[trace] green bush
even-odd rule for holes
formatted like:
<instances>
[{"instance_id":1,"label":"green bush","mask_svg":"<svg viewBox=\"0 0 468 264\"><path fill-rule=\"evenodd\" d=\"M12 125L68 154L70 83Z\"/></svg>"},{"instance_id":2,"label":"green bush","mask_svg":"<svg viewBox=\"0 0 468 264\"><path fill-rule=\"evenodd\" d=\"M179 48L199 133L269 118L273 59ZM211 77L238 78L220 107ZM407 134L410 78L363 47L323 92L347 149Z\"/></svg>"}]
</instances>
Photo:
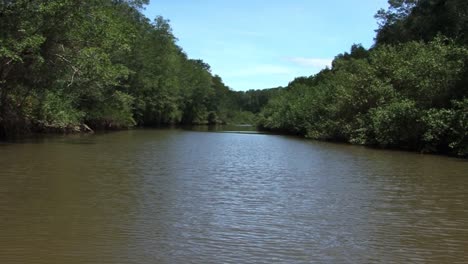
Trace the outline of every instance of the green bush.
<instances>
[{"instance_id":1,"label":"green bush","mask_svg":"<svg viewBox=\"0 0 468 264\"><path fill-rule=\"evenodd\" d=\"M419 130L418 125L418 118L419 112L415 106L415 102L410 100L404 99L406 100L396 101L384 106L374 108L369 111L371 132L374 136L374 139L377 144L384 147L394 147L398 146L403 147L415 147L418 143Z\"/></svg>"},{"instance_id":2,"label":"green bush","mask_svg":"<svg viewBox=\"0 0 468 264\"><path fill-rule=\"evenodd\" d=\"M453 150L456 155L463 156L468 156L468 99L466 98L459 101L453 101L454 116L453 117L453 123L450 129L449 141L449 147Z\"/></svg>"},{"instance_id":3,"label":"green bush","mask_svg":"<svg viewBox=\"0 0 468 264\"><path fill-rule=\"evenodd\" d=\"M47 91L41 105L40 103L39 116L38 121L44 126L50 128L60 129L64 129L80 125L84 117L84 113L75 108L71 99L64 95L60 92L55 92Z\"/></svg>"},{"instance_id":4,"label":"green bush","mask_svg":"<svg viewBox=\"0 0 468 264\"><path fill-rule=\"evenodd\" d=\"M99 106L97 106L95 110L87 115L86 118L90 123L94 127L101 128L114 129L133 127L136 123L133 117L133 105L134 99L132 96L120 91L115 91L112 96Z\"/></svg>"}]
</instances>

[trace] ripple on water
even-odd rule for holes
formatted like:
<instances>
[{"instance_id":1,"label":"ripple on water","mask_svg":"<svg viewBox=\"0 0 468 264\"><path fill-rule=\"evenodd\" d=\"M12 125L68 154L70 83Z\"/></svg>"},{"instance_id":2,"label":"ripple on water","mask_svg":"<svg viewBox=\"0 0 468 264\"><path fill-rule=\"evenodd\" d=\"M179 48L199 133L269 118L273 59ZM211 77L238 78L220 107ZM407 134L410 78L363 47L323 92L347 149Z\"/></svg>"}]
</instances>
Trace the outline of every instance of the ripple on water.
<instances>
[{"instance_id":1,"label":"ripple on water","mask_svg":"<svg viewBox=\"0 0 468 264\"><path fill-rule=\"evenodd\" d=\"M0 263L280 263L366 263L370 262L399 263L464 263L468 256L468 207L466 203L468 180L468 163L449 158L392 151L382 151L344 145L315 142L274 135L194 132L177 130L135 130L96 136L49 139L45 142L9 144L0 148Z\"/></svg>"}]
</instances>

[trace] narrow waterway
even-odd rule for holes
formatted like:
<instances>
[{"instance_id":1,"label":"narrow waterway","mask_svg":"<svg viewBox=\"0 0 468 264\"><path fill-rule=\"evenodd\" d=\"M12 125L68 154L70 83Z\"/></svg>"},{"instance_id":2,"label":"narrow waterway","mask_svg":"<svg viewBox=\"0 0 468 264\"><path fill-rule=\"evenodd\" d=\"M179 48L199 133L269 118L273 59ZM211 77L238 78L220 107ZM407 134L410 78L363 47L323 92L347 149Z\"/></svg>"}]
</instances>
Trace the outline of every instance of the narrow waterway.
<instances>
[{"instance_id":1,"label":"narrow waterway","mask_svg":"<svg viewBox=\"0 0 468 264\"><path fill-rule=\"evenodd\" d=\"M10 264L31 263L310 263L315 261L321 263L466 263L468 256L468 164L466 160L396 151L386 151L346 145L317 142L282 136L244 133L221 133L169 129L165 130L136 130L97 135L58 136L0 144L0 263Z\"/></svg>"}]
</instances>

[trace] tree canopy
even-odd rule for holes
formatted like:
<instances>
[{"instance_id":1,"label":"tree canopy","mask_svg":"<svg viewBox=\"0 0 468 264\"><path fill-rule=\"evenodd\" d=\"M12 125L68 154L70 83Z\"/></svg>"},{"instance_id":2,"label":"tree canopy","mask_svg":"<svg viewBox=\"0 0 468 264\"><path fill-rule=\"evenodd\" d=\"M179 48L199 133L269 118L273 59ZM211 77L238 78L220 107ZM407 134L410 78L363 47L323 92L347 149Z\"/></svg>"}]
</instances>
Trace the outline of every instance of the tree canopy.
<instances>
[{"instance_id":1,"label":"tree canopy","mask_svg":"<svg viewBox=\"0 0 468 264\"><path fill-rule=\"evenodd\" d=\"M243 109L238 106L236 93L230 90L219 77L211 74L209 65L199 59L190 59L178 45L168 20L157 16L152 22L140 12L148 0L98 0L85 1L63 0L44 1L35 0L0 1L0 136L10 135L27 131L56 131L79 130L82 123L92 127L109 129L130 127L136 125L191 124L223 123Z\"/></svg>"},{"instance_id":2,"label":"tree canopy","mask_svg":"<svg viewBox=\"0 0 468 264\"><path fill-rule=\"evenodd\" d=\"M375 46L368 50L359 45L353 45L350 52L336 56L331 69L326 69L313 76L297 78L270 100L260 115L259 126L265 129L303 135L310 138L342 141L358 144L452 154L462 156L468 156L468 46L467 38L468 26L467 22L468 2L463 0L389 0L389 10L380 10L376 16L379 22Z\"/></svg>"}]
</instances>

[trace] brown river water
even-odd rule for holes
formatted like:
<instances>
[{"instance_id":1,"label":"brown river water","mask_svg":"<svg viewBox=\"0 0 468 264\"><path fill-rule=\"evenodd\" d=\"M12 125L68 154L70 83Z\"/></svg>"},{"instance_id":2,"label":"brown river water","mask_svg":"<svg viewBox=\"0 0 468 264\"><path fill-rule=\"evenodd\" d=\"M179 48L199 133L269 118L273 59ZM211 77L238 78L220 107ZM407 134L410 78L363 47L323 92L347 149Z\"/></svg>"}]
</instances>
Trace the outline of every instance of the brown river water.
<instances>
[{"instance_id":1,"label":"brown river water","mask_svg":"<svg viewBox=\"0 0 468 264\"><path fill-rule=\"evenodd\" d=\"M157 130L136 130L94 135L55 136L0 144L0 264L45 263L204 263L468 263L468 160L406 152L377 150L354 146L311 141L285 136L243 133L223 133L169 129Z\"/></svg>"}]
</instances>

